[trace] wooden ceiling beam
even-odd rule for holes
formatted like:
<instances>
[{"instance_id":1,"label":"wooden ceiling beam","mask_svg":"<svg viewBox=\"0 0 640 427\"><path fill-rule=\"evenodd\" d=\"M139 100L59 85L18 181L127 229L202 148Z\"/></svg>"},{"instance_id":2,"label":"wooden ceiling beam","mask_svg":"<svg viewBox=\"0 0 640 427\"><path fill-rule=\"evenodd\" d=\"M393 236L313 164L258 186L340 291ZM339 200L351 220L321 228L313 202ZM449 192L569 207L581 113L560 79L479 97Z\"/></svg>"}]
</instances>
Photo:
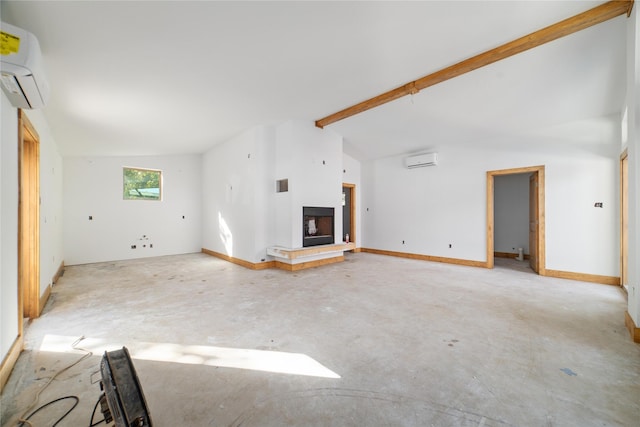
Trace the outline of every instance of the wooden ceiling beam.
<instances>
[{"instance_id":1,"label":"wooden ceiling beam","mask_svg":"<svg viewBox=\"0 0 640 427\"><path fill-rule=\"evenodd\" d=\"M320 128L408 95L417 93L421 90L493 63L574 33L609 20L624 14L629 15L634 4L634 0L617 0L608 2L579 14L482 53L386 92L323 118L316 121L316 126Z\"/></svg>"}]
</instances>

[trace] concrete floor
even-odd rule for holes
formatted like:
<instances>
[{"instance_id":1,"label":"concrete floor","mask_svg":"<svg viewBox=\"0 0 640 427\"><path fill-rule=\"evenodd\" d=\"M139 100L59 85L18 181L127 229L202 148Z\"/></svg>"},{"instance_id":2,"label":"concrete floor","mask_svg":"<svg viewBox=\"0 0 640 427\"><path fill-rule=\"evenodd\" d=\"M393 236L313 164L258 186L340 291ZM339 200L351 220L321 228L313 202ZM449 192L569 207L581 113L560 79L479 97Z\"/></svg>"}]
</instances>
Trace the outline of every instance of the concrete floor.
<instances>
[{"instance_id":1,"label":"concrete floor","mask_svg":"<svg viewBox=\"0 0 640 427\"><path fill-rule=\"evenodd\" d=\"M127 346L132 355L156 426L640 426L640 346L631 342L623 321L627 298L618 287L539 277L515 260L497 260L496 269L489 270L358 253L346 255L346 262L294 273L277 270L252 271L203 254L195 254L67 267L41 317L28 325L24 351L2 395L2 426L13 426L49 377L84 354L70 346L80 335L87 338L78 344L94 354L60 375L41 395L37 406L62 396L77 395L81 402L59 426L86 426L100 391L96 373L103 352ZM47 408L31 418L35 426L50 426L72 403L64 400Z\"/></svg>"}]
</instances>

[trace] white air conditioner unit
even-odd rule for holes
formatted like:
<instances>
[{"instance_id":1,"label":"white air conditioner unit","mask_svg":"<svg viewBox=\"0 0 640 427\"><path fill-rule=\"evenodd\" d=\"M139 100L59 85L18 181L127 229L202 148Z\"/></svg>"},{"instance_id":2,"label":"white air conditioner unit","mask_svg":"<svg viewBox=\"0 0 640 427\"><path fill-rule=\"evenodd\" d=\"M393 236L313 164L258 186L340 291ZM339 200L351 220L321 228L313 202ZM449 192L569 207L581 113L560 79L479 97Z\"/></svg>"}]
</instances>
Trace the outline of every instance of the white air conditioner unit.
<instances>
[{"instance_id":1,"label":"white air conditioner unit","mask_svg":"<svg viewBox=\"0 0 640 427\"><path fill-rule=\"evenodd\" d=\"M405 158L405 166L410 169L420 167L433 166L437 165L437 153L425 153L427 154L422 154L411 156Z\"/></svg>"},{"instance_id":2,"label":"white air conditioner unit","mask_svg":"<svg viewBox=\"0 0 640 427\"><path fill-rule=\"evenodd\" d=\"M0 77L3 90L14 107L29 109L41 108L45 106L49 96L49 86L42 67L42 56L37 38L32 34L20 28L1 22L0 47Z\"/></svg>"}]
</instances>

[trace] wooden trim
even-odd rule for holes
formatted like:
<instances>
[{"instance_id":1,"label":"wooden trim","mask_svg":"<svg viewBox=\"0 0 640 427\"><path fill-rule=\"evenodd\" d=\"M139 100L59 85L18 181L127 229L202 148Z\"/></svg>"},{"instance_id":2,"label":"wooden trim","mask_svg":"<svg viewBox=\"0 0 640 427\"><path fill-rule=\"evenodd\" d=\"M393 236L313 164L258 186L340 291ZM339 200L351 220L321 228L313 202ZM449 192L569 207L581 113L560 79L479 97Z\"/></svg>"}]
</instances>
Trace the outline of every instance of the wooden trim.
<instances>
[{"instance_id":1,"label":"wooden trim","mask_svg":"<svg viewBox=\"0 0 640 427\"><path fill-rule=\"evenodd\" d=\"M64 273L65 268L64 261L62 261L59 267L56 272L52 278L52 284L57 284L59 279L61 278Z\"/></svg>"},{"instance_id":2,"label":"wooden trim","mask_svg":"<svg viewBox=\"0 0 640 427\"><path fill-rule=\"evenodd\" d=\"M477 267L486 267L486 263L481 261L467 260L453 258L434 256L420 254L400 252L367 248L360 248L360 251L370 253L404 258L443 263Z\"/></svg>"},{"instance_id":3,"label":"wooden trim","mask_svg":"<svg viewBox=\"0 0 640 427\"><path fill-rule=\"evenodd\" d=\"M486 215L487 219L486 230L486 240L487 244L486 253L486 260L485 267L490 269L494 268L494 225L494 174L487 172L486 187Z\"/></svg>"},{"instance_id":4,"label":"wooden trim","mask_svg":"<svg viewBox=\"0 0 640 427\"><path fill-rule=\"evenodd\" d=\"M493 176L511 175L515 174L519 174L539 172L540 170L544 170L545 166L543 165L538 165L536 166L532 166L506 169L490 171L488 172Z\"/></svg>"},{"instance_id":5,"label":"wooden trim","mask_svg":"<svg viewBox=\"0 0 640 427\"><path fill-rule=\"evenodd\" d=\"M546 195L545 168L544 166L540 166L540 168L537 172L538 176L538 198L537 202L538 206L538 219L539 223L538 228L538 251L537 255L538 259L538 275L546 275L546 209L545 205Z\"/></svg>"},{"instance_id":6,"label":"wooden trim","mask_svg":"<svg viewBox=\"0 0 640 427\"><path fill-rule=\"evenodd\" d=\"M579 281L618 286L620 285L620 279L619 277L588 274L547 269L545 276Z\"/></svg>"},{"instance_id":7,"label":"wooden trim","mask_svg":"<svg viewBox=\"0 0 640 427\"><path fill-rule=\"evenodd\" d=\"M497 258L509 258L513 259L517 258L518 254L514 253L502 252L494 252L493 256Z\"/></svg>"},{"instance_id":8,"label":"wooden trim","mask_svg":"<svg viewBox=\"0 0 640 427\"><path fill-rule=\"evenodd\" d=\"M39 226L40 212L39 152L39 136L34 127L26 115L19 108L18 112L19 162L19 204L18 267L19 293L22 297L22 310L21 317L37 318L41 312L40 301L40 244L39 240L40 234Z\"/></svg>"},{"instance_id":9,"label":"wooden trim","mask_svg":"<svg viewBox=\"0 0 640 427\"><path fill-rule=\"evenodd\" d=\"M499 258L509 258L513 259L517 258L518 254L517 253L501 252L494 252L494 257ZM529 254L524 254L524 259L530 259L530 258Z\"/></svg>"},{"instance_id":10,"label":"wooden trim","mask_svg":"<svg viewBox=\"0 0 640 427\"><path fill-rule=\"evenodd\" d=\"M281 269L288 271L298 271L311 268L327 265L344 261L344 255L339 255L339 256L317 260L294 264L291 264L280 261L275 261L275 267Z\"/></svg>"},{"instance_id":11,"label":"wooden trim","mask_svg":"<svg viewBox=\"0 0 640 427\"><path fill-rule=\"evenodd\" d=\"M537 193L538 211L538 274L544 276L546 271L546 255L545 214L546 210L545 205L545 165L514 168L491 171L487 172L486 196L487 200L487 223L486 227L487 253L486 252L487 260L485 266L487 268L494 268L494 263L493 256L494 252L494 180L495 176L529 173L536 173L538 176L538 189Z\"/></svg>"},{"instance_id":12,"label":"wooden trim","mask_svg":"<svg viewBox=\"0 0 640 427\"><path fill-rule=\"evenodd\" d=\"M610 1L574 16L482 53L386 92L323 118L316 121L316 126L320 128L392 101L407 95L413 95L426 88L451 79L488 65L585 29L624 14L629 15L634 1Z\"/></svg>"},{"instance_id":13,"label":"wooden trim","mask_svg":"<svg viewBox=\"0 0 640 427\"><path fill-rule=\"evenodd\" d=\"M8 380L21 352L22 352L24 345L24 340L23 335L19 335L15 340L2 362L0 366L0 392L2 391Z\"/></svg>"},{"instance_id":14,"label":"wooden trim","mask_svg":"<svg viewBox=\"0 0 640 427\"><path fill-rule=\"evenodd\" d=\"M270 261L258 263L252 263L248 261L233 257L214 251L202 247L201 252L210 255L241 266L249 269L256 270L261 270L275 267L275 261Z\"/></svg>"},{"instance_id":15,"label":"wooden trim","mask_svg":"<svg viewBox=\"0 0 640 427\"><path fill-rule=\"evenodd\" d=\"M640 328L636 325L628 311L625 311L625 324L630 334L632 341L636 343L640 343Z\"/></svg>"},{"instance_id":16,"label":"wooden trim","mask_svg":"<svg viewBox=\"0 0 640 427\"><path fill-rule=\"evenodd\" d=\"M349 240L355 244L356 240L356 184L344 183L343 181L342 187L350 188L351 192L351 199L350 220L351 228L350 233ZM344 235L344 229L343 232Z\"/></svg>"},{"instance_id":17,"label":"wooden trim","mask_svg":"<svg viewBox=\"0 0 640 427\"><path fill-rule=\"evenodd\" d=\"M354 253L358 253L363 252L362 248L353 247L355 248L351 251Z\"/></svg>"}]
</instances>

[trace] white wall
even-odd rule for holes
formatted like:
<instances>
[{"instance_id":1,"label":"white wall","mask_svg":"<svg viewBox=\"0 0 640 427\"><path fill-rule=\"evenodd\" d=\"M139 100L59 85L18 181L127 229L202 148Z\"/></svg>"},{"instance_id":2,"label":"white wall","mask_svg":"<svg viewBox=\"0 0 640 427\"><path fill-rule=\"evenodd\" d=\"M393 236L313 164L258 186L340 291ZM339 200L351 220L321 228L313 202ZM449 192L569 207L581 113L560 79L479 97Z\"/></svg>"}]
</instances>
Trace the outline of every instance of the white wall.
<instances>
[{"instance_id":1,"label":"white wall","mask_svg":"<svg viewBox=\"0 0 640 427\"><path fill-rule=\"evenodd\" d=\"M628 312L634 321L636 327L640 327L640 185L640 98L640 40L640 15L637 5L632 10L631 16L628 20L627 45L627 94L628 118L628 151L629 173L629 208L628 249Z\"/></svg>"},{"instance_id":2,"label":"white wall","mask_svg":"<svg viewBox=\"0 0 640 427\"><path fill-rule=\"evenodd\" d=\"M619 227L619 153L609 158L598 157L584 158L577 151L574 157L560 157L549 163L546 173L546 265L548 269L619 277L620 232ZM594 208L595 202L603 202L604 208Z\"/></svg>"},{"instance_id":3,"label":"white wall","mask_svg":"<svg viewBox=\"0 0 640 427\"><path fill-rule=\"evenodd\" d=\"M252 167L254 170L254 185L256 189L255 198L255 206L260 208L253 211L255 228L253 255L255 262L266 260L266 247L273 245L275 238L275 226L274 228L276 184L275 181L274 167L276 155L275 150L275 130L271 127L262 127L260 130L260 136L256 139L252 156L256 155L256 159L262 159Z\"/></svg>"},{"instance_id":4,"label":"white wall","mask_svg":"<svg viewBox=\"0 0 640 427\"><path fill-rule=\"evenodd\" d=\"M341 242L342 228L342 198L343 166L342 137L329 130L318 129L312 122L298 121L287 121L276 128L276 179L288 178L289 182L289 194L283 197L281 192L276 199L276 244L288 248L302 248L303 232L302 210L304 206L315 207L334 207L334 228L335 242Z\"/></svg>"},{"instance_id":5,"label":"white wall","mask_svg":"<svg viewBox=\"0 0 640 427\"><path fill-rule=\"evenodd\" d=\"M289 121L276 126L261 126L250 129L231 139L214 147L203 155L203 214L202 235L204 248L255 264L270 259L266 254L267 247L277 245L292 248L302 246L302 206L335 207L336 217L337 237L342 229L341 194L343 173L342 138L332 132L318 129L311 122ZM288 179L289 192L276 193L276 180Z\"/></svg>"},{"instance_id":6,"label":"white wall","mask_svg":"<svg viewBox=\"0 0 640 427\"><path fill-rule=\"evenodd\" d=\"M274 208L275 180L273 171L275 138L273 128L266 126L259 126L248 130L230 140L216 146L204 154L202 160L202 197L203 209L202 232L202 244L204 248L236 258L255 263L266 260L266 247L274 240L275 231L273 226Z\"/></svg>"},{"instance_id":7,"label":"white wall","mask_svg":"<svg viewBox=\"0 0 640 427\"><path fill-rule=\"evenodd\" d=\"M542 165L546 165L546 267L550 269L600 275L619 276L618 191L617 175L620 135L619 118L613 117L568 124L558 128L542 130L513 140L477 142L464 147L433 147L439 154L439 166L408 170L403 167L403 155L367 163L363 176L369 177L364 205L363 219L367 233L363 238L363 247L485 262L486 258L486 171ZM603 210L592 207L597 200L604 203Z\"/></svg>"},{"instance_id":8,"label":"white wall","mask_svg":"<svg viewBox=\"0 0 640 427\"><path fill-rule=\"evenodd\" d=\"M367 223L368 232L364 237L363 246L369 248L473 260L483 260L485 253L485 215L484 171L480 169L472 155L458 149L444 149L439 149L439 165L409 170L405 168L403 162L404 156L397 156L381 159L372 163L373 171L370 182L366 183L370 190L369 194L372 199L366 200L365 205L369 210L364 212L363 219Z\"/></svg>"},{"instance_id":9,"label":"white wall","mask_svg":"<svg viewBox=\"0 0 640 427\"><path fill-rule=\"evenodd\" d=\"M494 176L494 248L495 252L517 253L519 248L523 248L525 254L529 254L529 174Z\"/></svg>"},{"instance_id":10,"label":"white wall","mask_svg":"<svg viewBox=\"0 0 640 427\"><path fill-rule=\"evenodd\" d=\"M1 98L0 189L0 331L0 352L3 360L18 334L18 205L18 130L17 109L11 105L3 92ZM46 120L41 110L22 110L39 135L40 170L40 290L43 295L63 260L61 207L62 203L62 160Z\"/></svg>"},{"instance_id":11,"label":"white wall","mask_svg":"<svg viewBox=\"0 0 640 427\"><path fill-rule=\"evenodd\" d=\"M294 240L296 240L296 234L292 226L294 219L294 213L292 209L293 199L293 193L299 187L296 181L293 177L296 170L294 162L296 155L295 145L296 141L293 135L293 123L283 124L275 128L275 159L274 164L276 180L287 180L288 184L288 191L284 192L276 193L274 204L275 213L274 220L274 227L275 231L273 245L285 247L292 247ZM301 247L301 243L296 245Z\"/></svg>"},{"instance_id":12,"label":"white wall","mask_svg":"<svg viewBox=\"0 0 640 427\"><path fill-rule=\"evenodd\" d=\"M201 155L177 155L173 156L108 157L64 157L63 235L65 259L67 265L197 252L201 249L200 229L201 223ZM162 170L163 201L123 200L123 170L125 166ZM134 243L138 249L130 249ZM142 236L147 236L148 240L142 240Z\"/></svg>"},{"instance_id":13,"label":"white wall","mask_svg":"<svg viewBox=\"0 0 640 427\"><path fill-rule=\"evenodd\" d=\"M17 255L18 247L18 135L18 127L17 110L11 106L3 91L0 97L0 188L0 360L4 360L13 343L18 336L18 259Z\"/></svg>"},{"instance_id":14,"label":"white wall","mask_svg":"<svg viewBox=\"0 0 640 427\"><path fill-rule=\"evenodd\" d=\"M24 112L38 133L40 141L40 197L41 201L40 208L40 290L41 294L45 293L48 286L52 285L52 279L64 261L63 254L62 227L62 197L63 193L62 180L63 174L62 159L47 122L41 110L24 110Z\"/></svg>"}]
</instances>

